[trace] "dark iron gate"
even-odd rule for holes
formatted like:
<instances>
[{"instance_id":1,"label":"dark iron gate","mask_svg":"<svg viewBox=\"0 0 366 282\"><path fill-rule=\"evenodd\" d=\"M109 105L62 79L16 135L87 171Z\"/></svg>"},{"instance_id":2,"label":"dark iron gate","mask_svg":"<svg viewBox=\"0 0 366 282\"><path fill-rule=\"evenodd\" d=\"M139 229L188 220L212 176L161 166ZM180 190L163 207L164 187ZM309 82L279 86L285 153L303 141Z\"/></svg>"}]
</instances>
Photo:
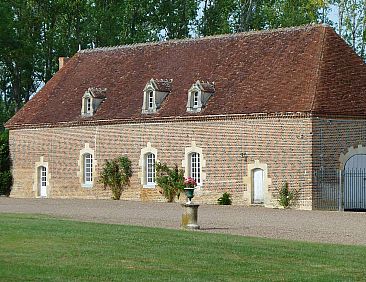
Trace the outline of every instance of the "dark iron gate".
<instances>
[{"instance_id":1,"label":"dark iron gate","mask_svg":"<svg viewBox=\"0 0 366 282\"><path fill-rule=\"evenodd\" d=\"M333 210L339 210L366 211L366 169L352 169L350 170L319 170L314 173L314 184L315 184L313 197L316 209Z\"/></svg>"}]
</instances>

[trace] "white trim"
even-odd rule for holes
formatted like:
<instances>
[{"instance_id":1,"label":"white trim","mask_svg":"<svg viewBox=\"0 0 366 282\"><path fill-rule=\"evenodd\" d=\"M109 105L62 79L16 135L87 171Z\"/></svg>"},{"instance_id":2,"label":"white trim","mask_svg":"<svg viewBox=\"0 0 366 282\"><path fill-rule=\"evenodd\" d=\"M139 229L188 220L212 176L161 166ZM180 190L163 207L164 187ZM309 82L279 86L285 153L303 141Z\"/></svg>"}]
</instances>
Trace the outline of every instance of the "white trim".
<instances>
[{"instance_id":1,"label":"white trim","mask_svg":"<svg viewBox=\"0 0 366 282\"><path fill-rule=\"evenodd\" d=\"M339 167L342 171L344 169L346 164L349 159L355 155L366 155L366 147L364 147L360 144L356 147L358 148L350 147L349 147L346 154L341 153L339 160L340 162Z\"/></svg>"},{"instance_id":2,"label":"white trim","mask_svg":"<svg viewBox=\"0 0 366 282\"><path fill-rule=\"evenodd\" d=\"M39 186L40 186L39 180L40 180L39 170L41 167L45 167L47 175L46 176L47 197L50 197L51 191L50 178L51 180L51 174L49 170L49 163L44 161L44 156L40 156L40 161L35 163L35 170L33 176L33 183L32 187L34 192L35 197L39 198L40 196Z\"/></svg>"},{"instance_id":3,"label":"white trim","mask_svg":"<svg viewBox=\"0 0 366 282\"><path fill-rule=\"evenodd\" d=\"M210 93L211 92L205 92L205 90L202 86L201 82L198 79L191 87L188 91L188 97L186 107L187 112L196 113L201 112L202 110L205 106L212 95L214 95L214 92Z\"/></svg>"},{"instance_id":4,"label":"white trim","mask_svg":"<svg viewBox=\"0 0 366 282\"><path fill-rule=\"evenodd\" d=\"M97 162L94 149L90 148L89 143L85 143L84 147L81 151L80 149L78 164L79 168L79 170L77 173L81 187L86 188L93 188L96 178L96 170ZM92 176L92 181L89 181L85 182L85 166L84 159L86 154L90 154L92 157L92 172L91 170Z\"/></svg>"},{"instance_id":5,"label":"white trim","mask_svg":"<svg viewBox=\"0 0 366 282\"><path fill-rule=\"evenodd\" d=\"M247 166L247 176L243 177L243 184L247 184L247 189L244 193L244 200L248 202L249 204L253 204L253 197L254 189L253 178L253 174L256 169L261 169L263 172L263 180L264 206L271 206L271 202L272 198L271 194L269 192L269 187L272 183L272 179L268 177L268 167L266 163L262 163L258 160L255 160L254 163L249 163Z\"/></svg>"},{"instance_id":6,"label":"white trim","mask_svg":"<svg viewBox=\"0 0 366 282\"><path fill-rule=\"evenodd\" d=\"M199 154L200 158L199 164L200 174L200 182L196 184L199 188L203 186L204 182L206 179L206 172L205 174L204 169L206 166L206 161L204 158L204 156L202 148L198 147L197 146L195 141L191 141L191 147L186 147L185 150L185 156L183 161L182 159L182 166L184 169L184 176L187 177L191 176L191 157L193 153L195 153Z\"/></svg>"},{"instance_id":7,"label":"white trim","mask_svg":"<svg viewBox=\"0 0 366 282\"><path fill-rule=\"evenodd\" d=\"M153 147L152 147L150 142L148 142L146 146L147 147L142 148L141 150L139 162L140 172L139 170L138 177L140 178L140 182L144 189L145 188L155 188L156 186L156 182L147 183L147 156L150 154L154 154L155 158L155 164L159 162L157 156L158 158L157 149Z\"/></svg>"},{"instance_id":8,"label":"white trim","mask_svg":"<svg viewBox=\"0 0 366 282\"><path fill-rule=\"evenodd\" d=\"M92 94L88 91L86 91L82 98L82 102L81 115L84 116L89 117L87 116L92 116L94 112L94 106L93 108L94 103L94 99Z\"/></svg>"},{"instance_id":9,"label":"white trim","mask_svg":"<svg viewBox=\"0 0 366 282\"><path fill-rule=\"evenodd\" d=\"M93 168L92 170L93 162L93 155L89 153L84 153L83 156L83 183L86 185L92 185L93 183L92 178L93 180Z\"/></svg>"}]
</instances>

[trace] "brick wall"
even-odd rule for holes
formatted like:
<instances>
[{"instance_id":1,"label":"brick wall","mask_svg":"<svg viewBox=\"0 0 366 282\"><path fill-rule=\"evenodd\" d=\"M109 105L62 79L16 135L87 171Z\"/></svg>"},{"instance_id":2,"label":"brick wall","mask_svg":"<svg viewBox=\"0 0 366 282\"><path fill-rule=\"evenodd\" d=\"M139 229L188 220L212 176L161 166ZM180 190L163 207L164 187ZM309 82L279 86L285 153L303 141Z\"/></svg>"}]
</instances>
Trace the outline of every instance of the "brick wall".
<instances>
[{"instance_id":1,"label":"brick wall","mask_svg":"<svg viewBox=\"0 0 366 282\"><path fill-rule=\"evenodd\" d=\"M338 208L338 188L339 182L337 169L343 169L344 163L341 162L341 154L346 155L348 151L358 148L359 146L366 147L366 120L357 120L334 118L313 118L313 164L314 172L320 173L324 171L322 178L322 183L318 185L317 178L314 178L313 197L314 201L313 206L315 208L322 208L321 205L332 206L336 209ZM319 200L319 207L316 205ZM365 155L366 151L363 152Z\"/></svg>"},{"instance_id":2,"label":"brick wall","mask_svg":"<svg viewBox=\"0 0 366 282\"><path fill-rule=\"evenodd\" d=\"M312 131L314 125L310 118L280 118L233 119L198 121L143 123L116 125L109 125L10 130L10 145L13 164L14 183L11 197L36 197L36 192L32 190L36 168L35 163L40 161L41 155L48 164L51 175L48 196L58 198L76 197L89 198L110 198L110 192L104 190L100 184L94 183L93 189L82 188L77 174L80 170L78 164L80 152L87 142L95 152L97 162L96 173L97 175L105 160L126 154L133 163L133 174L130 187L122 195L122 199L164 201L157 189L142 188L138 174L141 149L150 142L152 147L157 148L157 159L172 165L176 162L181 168L186 146L190 147L193 141L202 149L203 157L206 161L206 166L203 170L207 177L195 200L202 203L215 203L225 190L233 195L233 204L246 205L251 204L250 196L245 197L244 192L247 188L242 180L248 175L247 166L257 160L268 165L268 176L273 181L269 188L270 206L277 206L275 197L278 188L287 180L291 188L300 190L298 206L309 210L312 206L311 178L312 172ZM241 153L246 153L249 158L243 158Z\"/></svg>"}]
</instances>

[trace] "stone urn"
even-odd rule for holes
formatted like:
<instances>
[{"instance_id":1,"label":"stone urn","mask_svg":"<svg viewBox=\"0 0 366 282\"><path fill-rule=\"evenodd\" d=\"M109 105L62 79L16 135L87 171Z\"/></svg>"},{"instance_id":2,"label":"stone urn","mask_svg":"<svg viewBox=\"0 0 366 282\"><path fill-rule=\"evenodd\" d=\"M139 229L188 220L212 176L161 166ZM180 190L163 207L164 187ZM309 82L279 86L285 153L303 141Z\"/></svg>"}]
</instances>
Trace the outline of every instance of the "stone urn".
<instances>
[{"instance_id":1,"label":"stone urn","mask_svg":"<svg viewBox=\"0 0 366 282\"><path fill-rule=\"evenodd\" d=\"M184 190L186 195L188 199L188 200L187 204L191 204L193 202L191 201L194 196L194 193L195 187L185 187Z\"/></svg>"}]
</instances>

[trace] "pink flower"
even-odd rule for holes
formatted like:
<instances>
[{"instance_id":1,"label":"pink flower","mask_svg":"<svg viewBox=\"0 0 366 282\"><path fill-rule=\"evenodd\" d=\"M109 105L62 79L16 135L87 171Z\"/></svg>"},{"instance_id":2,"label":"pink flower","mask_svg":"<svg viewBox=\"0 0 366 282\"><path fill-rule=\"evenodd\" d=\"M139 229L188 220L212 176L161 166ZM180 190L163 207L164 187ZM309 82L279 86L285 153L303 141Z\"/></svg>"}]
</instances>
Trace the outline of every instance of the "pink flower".
<instances>
[{"instance_id":1,"label":"pink flower","mask_svg":"<svg viewBox=\"0 0 366 282\"><path fill-rule=\"evenodd\" d=\"M193 188L197 185L197 184L194 178L190 177L187 178L186 177L184 183L186 187Z\"/></svg>"}]
</instances>

